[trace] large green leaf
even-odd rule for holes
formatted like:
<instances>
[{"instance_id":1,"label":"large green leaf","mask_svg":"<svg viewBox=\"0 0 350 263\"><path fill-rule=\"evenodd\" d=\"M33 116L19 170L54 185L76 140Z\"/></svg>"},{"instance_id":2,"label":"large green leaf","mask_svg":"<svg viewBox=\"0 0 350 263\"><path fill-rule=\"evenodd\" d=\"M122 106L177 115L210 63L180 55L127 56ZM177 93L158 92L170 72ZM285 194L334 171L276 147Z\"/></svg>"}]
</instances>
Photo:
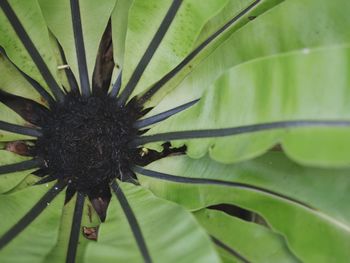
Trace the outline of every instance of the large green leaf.
<instances>
[{"instance_id":1,"label":"large green leaf","mask_svg":"<svg viewBox=\"0 0 350 263\"><path fill-rule=\"evenodd\" d=\"M155 262L191 262L220 262L208 238L189 212L177 205L167 201L155 197L148 191L138 186L134 186L123 182L120 186L135 216L143 236L151 258ZM135 227L135 225L130 226L124 213L122 208L113 197L109 206L107 218L106 222L100 225L98 243L89 243L85 259L87 263L99 261L108 262L144 262L139 251L130 227Z\"/></svg>"},{"instance_id":2,"label":"large green leaf","mask_svg":"<svg viewBox=\"0 0 350 263\"><path fill-rule=\"evenodd\" d=\"M155 134L182 131L195 131L182 136L168 134L148 139L162 141L178 139L173 146L187 145L189 155L196 158L202 157L209 150L210 156L216 160L228 163L248 159L264 153L275 144L280 143L290 157L302 163L325 166L350 166L349 118L350 110L350 99L349 94L350 80L348 76L350 52L350 47L335 47L331 48L299 51L252 61L233 68L216 81L214 86L207 91L205 95L197 105L186 111L165 121L150 130L149 135ZM276 124L265 128L253 127L249 129L245 126L284 122L284 126ZM189 140L202 136L195 130L210 130L205 137L214 137L209 139ZM228 129L226 138L220 138L220 132L228 128L234 128L231 133Z\"/></svg>"},{"instance_id":3,"label":"large green leaf","mask_svg":"<svg viewBox=\"0 0 350 263\"><path fill-rule=\"evenodd\" d=\"M170 157L151 164L146 168L157 172L149 172L139 168L135 171L148 176L138 175L143 185L147 187L158 196L178 203L192 209L197 209L220 203L231 203L256 212L265 218L271 228L286 237L289 247L303 262L328 262L332 260L339 262L345 262L349 256L350 234L350 223L349 196L350 182L348 169L318 169L302 167L290 161L279 152L275 152L257 159L233 165L226 165L217 163L207 158L199 160L194 160L184 156Z\"/></svg>"},{"instance_id":4,"label":"large green leaf","mask_svg":"<svg viewBox=\"0 0 350 263\"><path fill-rule=\"evenodd\" d=\"M274 1L275 2L283 2L263 14L255 11L250 17L255 19L234 32L231 36L202 61L200 65L194 67L192 72L179 85L179 81L183 79L184 75L175 80L164 88L164 94L160 90L159 95L163 95L171 89L177 87L149 114L154 114L189 101L200 97L207 88L211 86L214 81L228 69L236 65L252 60L276 54L286 53L295 50L301 50L305 48L312 48L349 43L350 39L350 33L348 29L350 25L350 18L347 10L350 10L350 2L346 0L310 0L306 1L302 0L289 0L287 1ZM273 1L261 1L260 3L273 6ZM159 101L160 96L155 96L154 101ZM154 106L155 102L150 101L149 105Z\"/></svg>"},{"instance_id":5,"label":"large green leaf","mask_svg":"<svg viewBox=\"0 0 350 263\"><path fill-rule=\"evenodd\" d=\"M204 59L211 56L214 51L223 44L232 33L237 31L251 21L251 18L262 14L271 8L272 8L284 0L268 0L242 1L232 0L219 12L206 23L196 41L201 41L201 38L204 39L199 45L195 43L193 47L194 49L174 68L159 81L152 86L142 97L142 101L146 100L145 103L147 107L154 106L173 88L179 85L181 81L203 62ZM217 16L221 16L225 20L224 23L219 25L220 21L217 21ZM204 66L207 70L214 65L206 62ZM157 96L152 96L156 90ZM225 56L221 56L221 59L225 60ZM217 65L222 65L222 61ZM174 105L172 103L168 106Z\"/></svg>"},{"instance_id":6,"label":"large green leaf","mask_svg":"<svg viewBox=\"0 0 350 263\"><path fill-rule=\"evenodd\" d=\"M30 225L23 230L9 243L0 250L0 261L8 263L15 262L46 262L45 257L53 247L58 236L58 232L60 216L64 197L61 193L53 202L45 204L47 207ZM33 186L26 189L7 195L0 195L0 208L2 212L0 235L2 236L5 232L15 225L34 205L48 190L48 186Z\"/></svg>"},{"instance_id":7,"label":"large green leaf","mask_svg":"<svg viewBox=\"0 0 350 263\"><path fill-rule=\"evenodd\" d=\"M226 245L236 252L237 252L237 256L227 253L222 253L226 259L230 262L235 259L242 257L250 262L300 262L288 249L283 238L267 228L260 225L242 220L228 215L223 212L205 209L195 212L194 214L199 222L205 227L208 232L214 239L219 241L218 247L219 249L221 244ZM221 249L225 251L225 247Z\"/></svg>"}]
</instances>

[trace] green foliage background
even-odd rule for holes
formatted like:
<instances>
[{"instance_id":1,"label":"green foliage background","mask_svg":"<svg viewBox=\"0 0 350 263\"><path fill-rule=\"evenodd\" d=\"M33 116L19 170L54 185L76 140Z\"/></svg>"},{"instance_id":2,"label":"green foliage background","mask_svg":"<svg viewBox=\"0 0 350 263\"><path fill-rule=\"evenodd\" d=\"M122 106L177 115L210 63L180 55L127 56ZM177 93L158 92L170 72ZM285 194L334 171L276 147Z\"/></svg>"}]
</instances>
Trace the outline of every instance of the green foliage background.
<instances>
[{"instance_id":1,"label":"green foliage background","mask_svg":"<svg viewBox=\"0 0 350 263\"><path fill-rule=\"evenodd\" d=\"M141 96L163 77L170 72L196 48L231 19L246 10L236 21L220 34L164 84L156 95L145 103L145 107L155 107L145 117L152 116L200 97L198 104L152 127L138 142L145 147L156 149L167 139L174 146L187 145L187 155L168 157L144 167L135 168L141 186L120 182L120 186L137 220L153 262L328 262L348 262L350 255L350 211L349 207L350 167L350 2L346 0L204 0L184 0L164 38L149 63L131 96ZM110 18L112 27L114 59L116 64L112 82L123 68L122 90L130 78L171 4L171 0L80 0L81 13L89 77L91 81L100 40ZM70 67L77 78L79 74L69 0L8 0L57 82L69 89L67 77L56 67L62 63L55 38L62 44ZM63 191L41 214L10 243L0 250L0 262L65 262L76 196L65 206ZM91 204L86 199L81 226L100 226L98 241L91 241L80 235L76 262L141 262L145 261L122 207L113 195L106 221L102 225L94 212L91 219L88 215ZM13 63L0 54L0 89L7 92L43 103L39 95L14 65L41 84L47 91L52 92L0 8L0 43ZM25 215L53 184L32 186L38 179L32 175L33 170L0 175L0 237ZM0 165L6 165L28 160L5 150L5 142L32 139L26 136L0 130ZM207 207L222 203L235 205L253 212L261 219L249 222ZM4 104L0 102L0 120L26 127L27 122ZM199 139L194 135L183 138L169 137L168 132L214 130L212 135ZM266 123L283 123L261 130L245 128ZM219 136L222 130L243 127L243 131ZM281 145L282 151L270 151L275 145Z\"/></svg>"}]
</instances>

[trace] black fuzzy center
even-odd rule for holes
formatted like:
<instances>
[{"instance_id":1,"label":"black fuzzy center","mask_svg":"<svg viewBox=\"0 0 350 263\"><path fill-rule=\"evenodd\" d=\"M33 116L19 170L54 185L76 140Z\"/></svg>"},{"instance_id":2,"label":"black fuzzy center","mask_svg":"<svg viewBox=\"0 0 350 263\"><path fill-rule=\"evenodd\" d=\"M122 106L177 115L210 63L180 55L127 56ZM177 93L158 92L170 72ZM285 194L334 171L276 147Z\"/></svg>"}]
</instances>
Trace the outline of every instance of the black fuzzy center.
<instances>
[{"instance_id":1,"label":"black fuzzy center","mask_svg":"<svg viewBox=\"0 0 350 263\"><path fill-rule=\"evenodd\" d=\"M137 110L129 104L127 107L118 108L116 99L108 97L107 95L93 96L86 98L77 95L67 94L64 104L55 106L45 121L44 127L42 127L43 135L36 143L34 148L36 155L45 160L48 174L56 178L66 180L72 188L90 195L98 194L99 191L103 191L114 178L122 179L122 175L129 167L132 155L128 148L128 144L137 132L132 126L137 117Z\"/></svg>"}]
</instances>

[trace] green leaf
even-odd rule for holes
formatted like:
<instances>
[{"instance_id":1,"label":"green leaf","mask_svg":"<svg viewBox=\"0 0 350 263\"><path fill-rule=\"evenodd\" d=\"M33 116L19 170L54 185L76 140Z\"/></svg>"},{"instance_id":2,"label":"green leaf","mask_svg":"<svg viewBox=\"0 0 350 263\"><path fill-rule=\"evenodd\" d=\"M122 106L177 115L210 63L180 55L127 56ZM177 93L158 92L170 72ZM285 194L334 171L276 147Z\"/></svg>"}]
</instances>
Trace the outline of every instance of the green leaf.
<instances>
[{"instance_id":1,"label":"green leaf","mask_svg":"<svg viewBox=\"0 0 350 263\"><path fill-rule=\"evenodd\" d=\"M202 43L209 37L213 34L220 28L226 24L231 18L232 20L232 16L252 3L252 1L250 0L229 0L226 4L215 16L211 17L202 29L199 36L197 37L196 42L194 46L198 46Z\"/></svg>"},{"instance_id":2,"label":"green leaf","mask_svg":"<svg viewBox=\"0 0 350 263\"><path fill-rule=\"evenodd\" d=\"M58 234L59 223L61 211L63 204L64 195L60 194L52 203L47 204L47 208L27 227L19 233L20 234L4 247L0 250L0 261L9 263L14 262L46 262L45 258L55 244ZM28 212L31 208L47 191L49 187L43 186L33 186L9 195L0 195L0 208L2 217L1 222L0 237L21 218L24 214Z\"/></svg>"},{"instance_id":3,"label":"green leaf","mask_svg":"<svg viewBox=\"0 0 350 263\"><path fill-rule=\"evenodd\" d=\"M274 152L257 159L233 165L218 164L207 157L196 161L184 156L171 157L153 163L146 168L159 172L169 174L175 177L170 177L155 173L150 173L139 168L137 172L148 176L139 175L140 182L158 196L178 203L190 209L199 209L215 204L225 203L233 204L260 214L268 223L273 230L286 237L289 248L304 262L328 262L332 260L339 262L345 262L350 255L347 248L350 244L350 225L349 192L350 188L349 169L321 169L302 167L290 161L278 152Z\"/></svg>"},{"instance_id":4,"label":"green leaf","mask_svg":"<svg viewBox=\"0 0 350 263\"><path fill-rule=\"evenodd\" d=\"M131 6L133 1L129 0L117 0L115 7L111 16L112 30L113 48L114 52L113 53L115 64L118 65L118 68L123 67L124 63L125 47L125 42L127 30L128 23L128 19L129 10Z\"/></svg>"},{"instance_id":5,"label":"green leaf","mask_svg":"<svg viewBox=\"0 0 350 263\"><path fill-rule=\"evenodd\" d=\"M155 96L154 101L150 101L147 106L155 106L156 102L170 90L175 89L170 93L164 99L150 114L155 114L200 97L206 89L210 88L214 81L230 68L243 63L268 56L285 53L306 48L310 49L319 47L346 44L350 42L350 33L348 29L350 25L350 19L348 12L350 6L350 2L346 0L313 0L271 1L267 1L261 1L261 5L266 5L264 9L270 7L269 12L258 12L259 6L248 15L252 18L257 17L249 23L244 24L240 29L232 32L227 40L223 42L197 66L193 67L193 71L188 71L165 87ZM185 77L187 78L180 83L179 82Z\"/></svg>"},{"instance_id":6,"label":"green leaf","mask_svg":"<svg viewBox=\"0 0 350 263\"><path fill-rule=\"evenodd\" d=\"M198 104L186 111L165 121L150 130L149 135L160 133L193 130L211 130L208 139L195 140L199 135L195 132L191 135L184 135L185 140L181 139L173 143L174 146L187 145L187 152L191 157L198 158L203 156L209 151L211 157L216 160L227 163L245 160L260 155L279 142L290 157L295 160L304 164L323 166L350 166L349 116L350 108L350 100L349 93L350 81L348 77L350 50L349 46L320 49L298 51L282 55L272 56L249 62L233 68L216 81L213 87L208 91ZM279 122L286 122L285 126L274 125L263 129L253 128L249 130L236 132L240 127ZM215 130L225 130L225 128L238 128L231 133L229 131L222 139ZM160 141L166 141L176 138L164 136L160 136ZM305 121L301 128L298 121ZM341 125L331 122L344 121ZM297 121L296 125L287 122ZM325 124L316 124L323 121Z\"/></svg>"},{"instance_id":7,"label":"green leaf","mask_svg":"<svg viewBox=\"0 0 350 263\"><path fill-rule=\"evenodd\" d=\"M126 197L136 218L153 262L172 262L220 262L208 238L189 212L177 205L172 203L155 197L148 191L140 187L134 186L123 182L120 186ZM100 225L98 243L89 243L85 259L87 263L99 261L107 262L143 262L143 260L137 246L126 217L121 207L113 196L109 206L106 222Z\"/></svg>"},{"instance_id":8,"label":"green leaf","mask_svg":"<svg viewBox=\"0 0 350 263\"><path fill-rule=\"evenodd\" d=\"M198 221L205 227L209 234L223 243L236 251L237 253L250 262L267 262L300 262L289 250L285 243L283 237L275 233L269 229L255 223L247 222L224 213L224 212L207 209L203 209L194 213ZM235 258L234 256L230 255L231 260Z\"/></svg>"},{"instance_id":9,"label":"green leaf","mask_svg":"<svg viewBox=\"0 0 350 263\"><path fill-rule=\"evenodd\" d=\"M150 98L146 97L147 101L145 103L145 107L155 107L161 99L170 91L179 85L186 76L192 76L191 72L204 62L204 67L207 72L203 72L202 74L212 76L211 71L214 64L206 62L210 56L216 52L214 51L220 48L234 32L238 31L250 22L252 17L260 15L277 5L284 0L256 0L254 1L244 1L243 6L236 5L234 6L228 5L227 8L234 8L229 18L222 27L216 29L214 33L198 46L175 68L162 78L160 82L155 84L156 87L152 87L153 90L157 90L157 95ZM221 54L220 60L214 62L219 62L216 67L216 68L220 70L224 64L225 60L228 56ZM187 83L189 92L188 97L192 98L192 88L193 82ZM197 86L196 89L198 91L202 90L202 86ZM174 105L172 102L168 106ZM201 78L204 76L196 76ZM208 82L204 82L204 84L208 84ZM187 93L185 88L185 93Z\"/></svg>"},{"instance_id":10,"label":"green leaf","mask_svg":"<svg viewBox=\"0 0 350 263\"><path fill-rule=\"evenodd\" d=\"M129 0L118 0L112 13L111 18L111 25L113 48L113 56L115 65L111 80L110 91L113 96L117 96L120 90L121 78L121 73L124 66L125 46L125 42L128 24L128 19L129 11L133 1ZM116 81L120 79L120 82ZM118 83L118 85L114 84Z\"/></svg>"}]
</instances>

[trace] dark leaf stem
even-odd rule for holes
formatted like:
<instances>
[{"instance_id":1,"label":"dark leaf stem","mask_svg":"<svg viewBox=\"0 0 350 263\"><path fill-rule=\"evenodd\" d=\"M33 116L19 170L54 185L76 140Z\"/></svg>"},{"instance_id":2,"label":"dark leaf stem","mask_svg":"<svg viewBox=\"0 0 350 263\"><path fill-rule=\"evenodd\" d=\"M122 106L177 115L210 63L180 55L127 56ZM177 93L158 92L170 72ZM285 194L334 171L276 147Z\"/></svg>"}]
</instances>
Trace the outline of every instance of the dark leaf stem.
<instances>
[{"instance_id":1,"label":"dark leaf stem","mask_svg":"<svg viewBox=\"0 0 350 263\"><path fill-rule=\"evenodd\" d=\"M216 245L230 254L234 257L245 263L250 263L250 261L245 258L232 248L218 239L212 236L211 237L212 240L215 244Z\"/></svg>"},{"instance_id":2,"label":"dark leaf stem","mask_svg":"<svg viewBox=\"0 0 350 263\"><path fill-rule=\"evenodd\" d=\"M145 136L140 137L131 142L130 147L136 147L148 143L162 141L180 140L195 139L205 138L222 137L238 135L270 130L279 129L295 128L328 127L339 127L350 128L350 121L335 121L301 120L294 121L285 121L266 123L256 124L229 128L196 130L180 131L164 133L157 134Z\"/></svg>"},{"instance_id":3,"label":"dark leaf stem","mask_svg":"<svg viewBox=\"0 0 350 263\"><path fill-rule=\"evenodd\" d=\"M214 179L200 178L195 178L179 176L172 175L145 169L136 165L133 169L135 173L138 173L145 176L167 181L186 184L197 184L219 186L223 186L244 189L252 191L258 192L278 198L301 206L308 209L315 210L311 206L298 200L282 194L260 187L247 184L243 183L226 181Z\"/></svg>"},{"instance_id":4,"label":"dark leaf stem","mask_svg":"<svg viewBox=\"0 0 350 263\"><path fill-rule=\"evenodd\" d=\"M39 185L48 183L53 181L57 179L57 176L53 174L49 174L51 175L48 175L37 182L36 181L35 185Z\"/></svg>"},{"instance_id":5,"label":"dark leaf stem","mask_svg":"<svg viewBox=\"0 0 350 263\"><path fill-rule=\"evenodd\" d=\"M121 70L117 78L117 79L112 88L112 89L109 94L110 97L114 97L118 96L121 86L122 80L122 72Z\"/></svg>"},{"instance_id":6,"label":"dark leaf stem","mask_svg":"<svg viewBox=\"0 0 350 263\"><path fill-rule=\"evenodd\" d=\"M88 71L86 59L85 47L82 28L80 9L79 0L70 0L71 10L71 14L73 27L75 44L78 64L79 69L80 83L81 92L84 97L87 97L91 95L91 91L90 86Z\"/></svg>"},{"instance_id":7,"label":"dark leaf stem","mask_svg":"<svg viewBox=\"0 0 350 263\"><path fill-rule=\"evenodd\" d=\"M41 116L48 116L49 112L47 108L40 104L35 101L22 97L10 94L1 90L0 91L0 101L23 118L25 121L29 122L34 125L39 127L43 125L42 119L43 117Z\"/></svg>"},{"instance_id":8,"label":"dark leaf stem","mask_svg":"<svg viewBox=\"0 0 350 263\"><path fill-rule=\"evenodd\" d=\"M0 121L0 130L19 134L34 137L40 137L42 136L42 132L38 129L28 127L24 127L19 125L9 123L2 121Z\"/></svg>"},{"instance_id":9,"label":"dark leaf stem","mask_svg":"<svg viewBox=\"0 0 350 263\"><path fill-rule=\"evenodd\" d=\"M16 67L22 75L35 90L46 100L50 107L52 107L55 103L54 99L53 98L38 82L30 77L22 71L17 67Z\"/></svg>"},{"instance_id":10,"label":"dark leaf stem","mask_svg":"<svg viewBox=\"0 0 350 263\"><path fill-rule=\"evenodd\" d=\"M7 0L0 0L0 6L5 14L14 30L31 57L33 61L36 65L46 83L51 90L54 95L59 102L64 102L64 94L62 90L54 78L43 59L32 41L10 5Z\"/></svg>"},{"instance_id":11,"label":"dark leaf stem","mask_svg":"<svg viewBox=\"0 0 350 263\"><path fill-rule=\"evenodd\" d=\"M47 203L51 203L58 194L64 189L65 185L63 182L58 182L30 209L12 228L11 228L2 236L0 238L0 249L2 249L27 227L42 213L44 209L48 207Z\"/></svg>"},{"instance_id":12,"label":"dark leaf stem","mask_svg":"<svg viewBox=\"0 0 350 263\"><path fill-rule=\"evenodd\" d=\"M79 192L78 191L77 195L74 212L73 216L71 229L66 260L66 263L74 263L76 258L77 249L79 241L79 237L80 235L82 218L85 199L85 195Z\"/></svg>"},{"instance_id":13,"label":"dark leaf stem","mask_svg":"<svg viewBox=\"0 0 350 263\"><path fill-rule=\"evenodd\" d=\"M237 21L241 18L257 5L261 0L256 0L246 8L243 10L236 16L229 21L223 26L215 32L183 59L183 61L161 79L157 82L143 95L139 99L139 103L144 104L148 100L162 87L171 79L184 68L203 50L223 33L233 25Z\"/></svg>"},{"instance_id":14,"label":"dark leaf stem","mask_svg":"<svg viewBox=\"0 0 350 263\"><path fill-rule=\"evenodd\" d=\"M169 110L147 118L140 120L136 121L134 125L134 128L140 129L162 121L182 111L183 111L197 103L200 100L198 99L192 101L174 108Z\"/></svg>"},{"instance_id":15,"label":"dark leaf stem","mask_svg":"<svg viewBox=\"0 0 350 263\"><path fill-rule=\"evenodd\" d=\"M68 64L67 60L62 47L58 41L57 39L56 39L60 54L61 58L63 63L68 66L68 67L64 69L66 74L67 79L69 83L72 92L77 93L79 92L78 84L76 79L69 65Z\"/></svg>"},{"instance_id":16,"label":"dark leaf stem","mask_svg":"<svg viewBox=\"0 0 350 263\"><path fill-rule=\"evenodd\" d=\"M44 161L41 159L32 159L30 160L29 160L17 163L6 165L0 166L0 175L18 172L28 170L37 168L41 168L44 164Z\"/></svg>"},{"instance_id":17,"label":"dark leaf stem","mask_svg":"<svg viewBox=\"0 0 350 263\"><path fill-rule=\"evenodd\" d=\"M145 241L138 222L136 217L125 196L122 190L116 181L112 181L114 182L110 185L117 198L121 206L130 226L133 234L135 238L137 244L142 256L145 263L152 263L152 259L151 258Z\"/></svg>"},{"instance_id":18,"label":"dark leaf stem","mask_svg":"<svg viewBox=\"0 0 350 263\"><path fill-rule=\"evenodd\" d=\"M65 204L66 204L72 199L75 194L76 193L77 193L76 189L70 184L68 184L67 189L65 195Z\"/></svg>"},{"instance_id":19,"label":"dark leaf stem","mask_svg":"<svg viewBox=\"0 0 350 263\"><path fill-rule=\"evenodd\" d=\"M150 43L141 59L135 69L124 89L120 95L118 100L120 106L124 105L132 93L140 79L142 75L152 58L162 40L167 32L169 27L176 15L181 5L182 0L173 0L171 5L169 9L157 31Z\"/></svg>"}]
</instances>

